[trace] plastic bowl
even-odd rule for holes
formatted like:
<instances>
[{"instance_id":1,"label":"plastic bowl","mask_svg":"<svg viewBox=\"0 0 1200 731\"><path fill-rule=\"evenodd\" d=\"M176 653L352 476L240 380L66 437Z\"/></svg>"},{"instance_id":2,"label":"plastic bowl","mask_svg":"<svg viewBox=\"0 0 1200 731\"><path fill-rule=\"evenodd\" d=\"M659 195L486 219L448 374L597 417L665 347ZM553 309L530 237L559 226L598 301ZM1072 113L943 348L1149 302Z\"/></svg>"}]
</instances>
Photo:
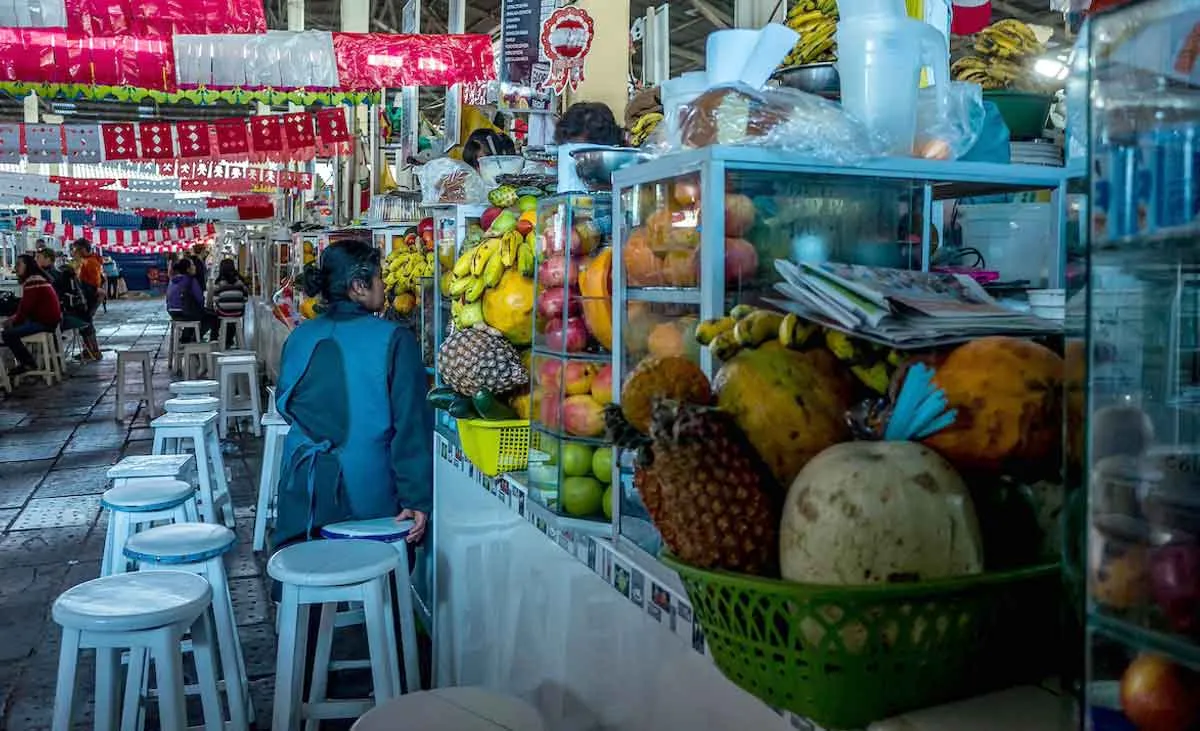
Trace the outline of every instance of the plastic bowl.
<instances>
[{"instance_id":1,"label":"plastic bowl","mask_svg":"<svg viewBox=\"0 0 1200 731\"><path fill-rule=\"evenodd\" d=\"M1011 139L1016 140L1041 138L1044 134L1049 113L1054 100L1053 95L1009 90L991 90L983 92L983 99L993 103L1009 129Z\"/></svg>"},{"instance_id":2,"label":"plastic bowl","mask_svg":"<svg viewBox=\"0 0 1200 731\"><path fill-rule=\"evenodd\" d=\"M479 159L479 173L489 185L495 185L497 177L501 175L514 175L519 174L524 170L525 160L522 156L490 156Z\"/></svg>"},{"instance_id":3,"label":"plastic bowl","mask_svg":"<svg viewBox=\"0 0 1200 731\"><path fill-rule=\"evenodd\" d=\"M813 94L835 100L840 98L840 80L836 66L831 62L802 65L781 69L773 76L781 86Z\"/></svg>"},{"instance_id":4,"label":"plastic bowl","mask_svg":"<svg viewBox=\"0 0 1200 731\"><path fill-rule=\"evenodd\" d=\"M617 171L650 159L648 154L634 148L588 148L570 152L574 159L578 178L590 191L606 191L612 189L612 175Z\"/></svg>"}]
</instances>

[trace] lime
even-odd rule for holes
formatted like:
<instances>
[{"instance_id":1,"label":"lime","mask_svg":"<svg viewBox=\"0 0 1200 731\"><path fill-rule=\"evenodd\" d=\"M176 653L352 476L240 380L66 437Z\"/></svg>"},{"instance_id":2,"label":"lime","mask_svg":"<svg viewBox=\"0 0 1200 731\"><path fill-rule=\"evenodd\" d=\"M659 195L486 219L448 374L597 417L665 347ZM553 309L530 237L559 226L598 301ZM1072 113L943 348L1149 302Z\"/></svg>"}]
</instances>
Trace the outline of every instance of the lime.
<instances>
[{"instance_id":1,"label":"lime","mask_svg":"<svg viewBox=\"0 0 1200 731\"><path fill-rule=\"evenodd\" d=\"M591 468L593 475L603 483L608 484L612 482L612 449L608 447L603 447L595 450L592 456Z\"/></svg>"},{"instance_id":2,"label":"lime","mask_svg":"<svg viewBox=\"0 0 1200 731\"><path fill-rule=\"evenodd\" d=\"M602 484L597 480L591 477L567 477L560 486L559 495L560 506L567 515L578 517L585 517L592 516L602 511L604 490Z\"/></svg>"},{"instance_id":3,"label":"lime","mask_svg":"<svg viewBox=\"0 0 1200 731\"><path fill-rule=\"evenodd\" d=\"M560 457L563 473L568 476L582 476L590 474L593 468L593 449L588 445L572 442L568 442L563 445Z\"/></svg>"},{"instance_id":4,"label":"lime","mask_svg":"<svg viewBox=\"0 0 1200 731\"><path fill-rule=\"evenodd\" d=\"M602 505L604 514L607 520L611 520L613 512L613 501L614 497L613 490L613 486L610 484L605 490L602 497Z\"/></svg>"}]
</instances>

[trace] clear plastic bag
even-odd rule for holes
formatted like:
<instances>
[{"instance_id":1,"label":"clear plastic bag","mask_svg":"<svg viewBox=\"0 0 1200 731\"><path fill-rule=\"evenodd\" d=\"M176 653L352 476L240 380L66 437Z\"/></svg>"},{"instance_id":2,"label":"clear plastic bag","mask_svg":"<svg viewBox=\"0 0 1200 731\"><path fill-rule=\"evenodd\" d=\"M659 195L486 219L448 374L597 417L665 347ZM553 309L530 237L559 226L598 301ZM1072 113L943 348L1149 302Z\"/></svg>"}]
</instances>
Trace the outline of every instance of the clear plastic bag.
<instances>
[{"instance_id":1,"label":"clear plastic bag","mask_svg":"<svg viewBox=\"0 0 1200 731\"><path fill-rule=\"evenodd\" d=\"M679 109L679 137L669 135L655 141L669 149L702 147L713 144L749 145L777 148L804 155L819 161L840 165L854 164L878 155L881 148L879 141L872 138L862 124L844 112L840 106L818 96L788 88L772 88L759 91L744 85L728 85L708 90L691 103Z\"/></svg>"},{"instance_id":2,"label":"clear plastic bag","mask_svg":"<svg viewBox=\"0 0 1200 731\"><path fill-rule=\"evenodd\" d=\"M956 160L969 150L978 139L983 129L985 116L981 88L978 84L963 82L949 82L920 89L918 94L917 113L917 129L913 155L922 158Z\"/></svg>"},{"instance_id":3,"label":"clear plastic bag","mask_svg":"<svg viewBox=\"0 0 1200 731\"><path fill-rule=\"evenodd\" d=\"M460 161L449 158L439 158L428 163L421 167L419 175L422 192L422 200L424 204L450 203L459 204L469 204L484 203L488 192L487 187L480 175L471 167Z\"/></svg>"}]
</instances>

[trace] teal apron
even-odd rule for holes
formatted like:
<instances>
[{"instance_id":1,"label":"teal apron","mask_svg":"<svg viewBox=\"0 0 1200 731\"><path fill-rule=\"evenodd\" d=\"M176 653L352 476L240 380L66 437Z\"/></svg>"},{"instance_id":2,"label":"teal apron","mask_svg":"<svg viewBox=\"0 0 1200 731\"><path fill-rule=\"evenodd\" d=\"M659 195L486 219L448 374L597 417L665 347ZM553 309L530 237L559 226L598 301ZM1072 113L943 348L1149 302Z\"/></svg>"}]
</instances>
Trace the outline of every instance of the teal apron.
<instances>
[{"instance_id":1,"label":"teal apron","mask_svg":"<svg viewBox=\"0 0 1200 731\"><path fill-rule=\"evenodd\" d=\"M292 424L282 454L277 516L272 542L277 547L296 538L313 537L323 525L344 520L359 520L395 516L400 509L390 451L393 432L389 383L391 374L392 342L398 325L348 307L341 307L303 324L290 334L282 355L277 403L279 411ZM293 390L312 369L331 365L315 362L312 356L321 342L332 343L340 351L345 380L328 398L344 398L348 417L343 438L314 436L328 430L306 428L289 410Z\"/></svg>"}]
</instances>

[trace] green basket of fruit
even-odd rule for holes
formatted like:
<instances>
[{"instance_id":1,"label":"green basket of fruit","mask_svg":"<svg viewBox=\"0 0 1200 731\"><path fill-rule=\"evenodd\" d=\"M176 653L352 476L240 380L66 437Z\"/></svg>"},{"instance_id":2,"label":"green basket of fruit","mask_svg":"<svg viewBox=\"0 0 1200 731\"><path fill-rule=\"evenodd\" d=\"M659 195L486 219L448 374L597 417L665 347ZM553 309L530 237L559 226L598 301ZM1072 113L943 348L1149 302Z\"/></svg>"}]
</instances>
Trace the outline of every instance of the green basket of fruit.
<instances>
[{"instance_id":1,"label":"green basket of fruit","mask_svg":"<svg viewBox=\"0 0 1200 731\"><path fill-rule=\"evenodd\" d=\"M734 683L776 708L791 711L832 729L862 728L879 719L1025 681L1041 681L1053 672L1058 661L1060 572L1057 564L931 582L850 587L801 584L728 572L698 569L665 554L661 560L680 575L717 667Z\"/></svg>"}]
</instances>

